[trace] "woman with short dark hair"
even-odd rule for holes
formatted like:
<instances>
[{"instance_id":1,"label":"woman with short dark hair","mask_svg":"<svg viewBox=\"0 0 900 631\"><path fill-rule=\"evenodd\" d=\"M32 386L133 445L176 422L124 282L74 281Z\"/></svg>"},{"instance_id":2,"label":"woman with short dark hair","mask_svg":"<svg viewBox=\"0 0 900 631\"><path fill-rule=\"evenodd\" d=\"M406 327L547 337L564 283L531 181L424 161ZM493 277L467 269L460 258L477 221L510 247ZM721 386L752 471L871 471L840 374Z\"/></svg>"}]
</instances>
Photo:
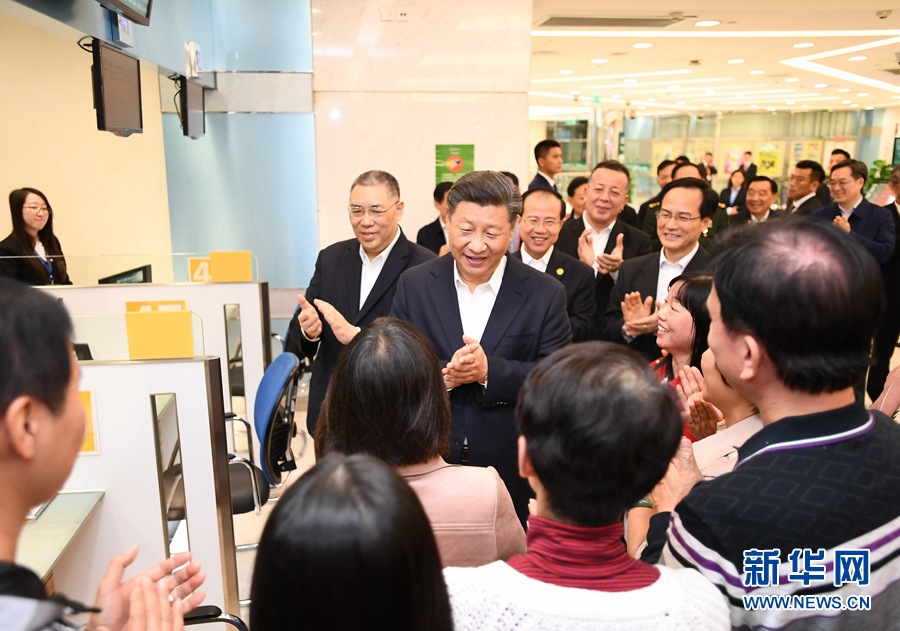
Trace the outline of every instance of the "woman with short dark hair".
<instances>
[{"instance_id":1,"label":"woman with short dark hair","mask_svg":"<svg viewBox=\"0 0 900 631\"><path fill-rule=\"evenodd\" d=\"M400 476L382 462L364 455L349 456L333 455L322 459L285 492L266 523L257 551L251 591L250 626L255 631L279 631L296 628L331 630L377 628L414 631L421 629L452 630L450 607L435 541L420 502Z\"/></svg>"},{"instance_id":2,"label":"woman with short dark hair","mask_svg":"<svg viewBox=\"0 0 900 631\"><path fill-rule=\"evenodd\" d=\"M33 285L71 284L60 244L53 231L53 210L46 196L39 190L29 187L14 190L8 195L13 229L11 234L0 243L0 275Z\"/></svg>"},{"instance_id":3,"label":"woman with short dark hair","mask_svg":"<svg viewBox=\"0 0 900 631\"><path fill-rule=\"evenodd\" d=\"M393 318L378 318L359 333L344 349L335 368L320 416L315 438L317 456L335 452L344 454L365 453L376 457L395 467L405 477L419 497L431 522L444 566L474 566L520 554L525 548L525 534L517 518L509 494L495 469L471 466L449 465L440 455L449 451L450 405L439 362L429 341L412 324Z\"/></svg>"}]
</instances>

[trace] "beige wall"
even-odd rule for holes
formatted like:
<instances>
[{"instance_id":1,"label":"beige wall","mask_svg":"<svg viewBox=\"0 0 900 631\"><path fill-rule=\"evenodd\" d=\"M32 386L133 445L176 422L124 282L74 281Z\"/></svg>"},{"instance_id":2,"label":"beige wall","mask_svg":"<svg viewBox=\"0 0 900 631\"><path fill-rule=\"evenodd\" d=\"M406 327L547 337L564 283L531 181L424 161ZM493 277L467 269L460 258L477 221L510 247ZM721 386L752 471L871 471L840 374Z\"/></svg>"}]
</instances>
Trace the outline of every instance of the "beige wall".
<instances>
[{"instance_id":1,"label":"beige wall","mask_svg":"<svg viewBox=\"0 0 900 631\"><path fill-rule=\"evenodd\" d=\"M54 230L67 256L70 275L75 283L95 283L97 277L135 266L141 260L154 263L154 279L165 280L163 261L108 257L100 261L90 256L126 253L171 253L171 243L157 66L141 62L144 133L122 138L97 130L91 87L91 55L75 45L81 34L55 24L52 33L0 12L0 75L3 85L0 101L0 135L3 139L0 155L0 191L4 199L0 213L0 239L12 229L5 197L12 190L26 185L44 191L54 208Z\"/></svg>"}]
</instances>

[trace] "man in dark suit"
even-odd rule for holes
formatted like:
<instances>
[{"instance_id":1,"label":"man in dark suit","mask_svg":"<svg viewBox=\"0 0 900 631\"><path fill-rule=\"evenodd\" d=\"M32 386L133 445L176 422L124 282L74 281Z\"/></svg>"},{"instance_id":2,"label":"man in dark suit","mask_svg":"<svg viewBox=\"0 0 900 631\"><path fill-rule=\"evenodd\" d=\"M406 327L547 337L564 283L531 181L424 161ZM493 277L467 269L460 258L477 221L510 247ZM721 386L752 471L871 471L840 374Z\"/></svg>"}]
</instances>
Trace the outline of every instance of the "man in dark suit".
<instances>
[{"instance_id":1,"label":"man in dark suit","mask_svg":"<svg viewBox=\"0 0 900 631\"><path fill-rule=\"evenodd\" d=\"M565 222L556 245L560 251L574 257L593 268L595 275L595 289L596 311L598 316L605 311L623 261L651 252L649 238L640 230L621 221L619 216L627 202L630 178L630 174L626 166L616 160L607 160L596 165L591 174L585 196L585 210L581 220Z\"/></svg>"},{"instance_id":2,"label":"man in dark suit","mask_svg":"<svg viewBox=\"0 0 900 631\"><path fill-rule=\"evenodd\" d=\"M867 165L857 160L844 160L831 169L830 186L834 202L812 213L812 216L831 222L838 228L851 235L866 248L880 265L886 263L893 255L896 241L895 226L891 212L886 208L873 204L864 198L862 192L868 173Z\"/></svg>"},{"instance_id":3,"label":"man in dark suit","mask_svg":"<svg viewBox=\"0 0 900 631\"><path fill-rule=\"evenodd\" d=\"M605 338L629 344L652 360L660 356L660 351L656 344L657 308L666 298L670 281L681 273L705 270L710 257L699 243L700 235L711 223L718 206L718 197L701 178L681 178L671 181L663 190L658 215L657 230L662 246L660 253L652 253L625 261L622 265L607 308L601 319L601 333Z\"/></svg>"},{"instance_id":4,"label":"man in dark suit","mask_svg":"<svg viewBox=\"0 0 900 631\"><path fill-rule=\"evenodd\" d=\"M714 177L718 172L717 168L714 165L714 160L712 152L706 152L704 156L703 162L699 163L698 167L702 176L712 188Z\"/></svg>"},{"instance_id":5,"label":"man in dark suit","mask_svg":"<svg viewBox=\"0 0 900 631\"><path fill-rule=\"evenodd\" d=\"M746 151L743 155L743 160L741 166L741 170L744 172L745 178L748 181L755 177L757 172L757 165L752 160L752 152Z\"/></svg>"},{"instance_id":6,"label":"man in dark suit","mask_svg":"<svg viewBox=\"0 0 900 631\"><path fill-rule=\"evenodd\" d=\"M788 214L807 215L820 208L824 205L815 193L825 178L824 170L820 164L812 160L801 160L796 164L790 177L788 193L791 203L788 208Z\"/></svg>"},{"instance_id":7,"label":"man in dark suit","mask_svg":"<svg viewBox=\"0 0 900 631\"><path fill-rule=\"evenodd\" d=\"M746 196L745 207L740 209L736 214L729 217L729 226L737 226L767 221L780 218L785 214L771 208L777 201L777 185L775 181L765 176L756 176L748 183Z\"/></svg>"},{"instance_id":8,"label":"man in dark suit","mask_svg":"<svg viewBox=\"0 0 900 631\"><path fill-rule=\"evenodd\" d=\"M441 363L452 409L450 452L444 457L449 463L494 466L506 484L521 521L527 518L529 497L533 496L526 482L518 475L516 422L514 412L519 390L526 376L537 361L570 342L571 334L563 285L506 254L517 216L521 210L521 198L509 179L497 172L478 171L467 174L455 183L450 192L448 234L451 254L404 272L398 283L391 314L417 326L434 346Z\"/></svg>"},{"instance_id":9,"label":"man in dark suit","mask_svg":"<svg viewBox=\"0 0 900 631\"><path fill-rule=\"evenodd\" d=\"M398 278L403 271L434 258L434 253L408 241L398 226L404 208L397 181L391 174L381 171L368 171L357 177L351 188L348 212L356 238L336 243L320 251L313 276L304 295L298 295L299 308L289 327L289 338L313 361L307 417L307 426L311 434L315 433L320 407L339 353L362 326L389 313Z\"/></svg>"},{"instance_id":10,"label":"man in dark suit","mask_svg":"<svg viewBox=\"0 0 900 631\"><path fill-rule=\"evenodd\" d=\"M434 204L439 213L438 218L433 222L428 224L420 229L417 235L416 243L430 250L436 254L441 255L446 252L446 236L445 229L447 218L447 194L452 186L452 182L441 182L435 188L433 194Z\"/></svg>"},{"instance_id":11,"label":"man in dark suit","mask_svg":"<svg viewBox=\"0 0 900 631\"><path fill-rule=\"evenodd\" d=\"M534 149L534 155L538 168L538 172L527 188L529 190L536 188L546 188L558 192L554 179L556 175L562 171L563 162L563 158L560 144L556 141L551 139L547 139L538 143Z\"/></svg>"},{"instance_id":12,"label":"man in dark suit","mask_svg":"<svg viewBox=\"0 0 900 631\"><path fill-rule=\"evenodd\" d=\"M572 331L572 342L579 342L593 339L596 322L595 284L593 271L589 266L555 248L562 224L560 217L565 211L565 204L560 195L548 189L534 189L523 196L523 211L519 222L522 247L511 255L537 270L548 274L563 284L566 293L567 311Z\"/></svg>"},{"instance_id":13,"label":"man in dark suit","mask_svg":"<svg viewBox=\"0 0 900 631\"><path fill-rule=\"evenodd\" d=\"M895 243L895 249L891 258L880 267L884 286L886 305L884 314L875 335L873 349L874 363L870 369L866 386L867 393L873 401L881 394L890 368L891 359L895 351L900 331L900 249ZM893 216L896 241L900 241L900 164L893 167L890 177L889 186L895 197L894 202L887 207Z\"/></svg>"},{"instance_id":14,"label":"man in dark suit","mask_svg":"<svg viewBox=\"0 0 900 631\"><path fill-rule=\"evenodd\" d=\"M655 212L659 206L661 190L672 180L672 173L677 163L673 160L665 159L657 167L657 174L656 178L659 192L653 197L641 204L637 213L640 226L651 239L651 244L657 238L656 231L656 219Z\"/></svg>"}]
</instances>

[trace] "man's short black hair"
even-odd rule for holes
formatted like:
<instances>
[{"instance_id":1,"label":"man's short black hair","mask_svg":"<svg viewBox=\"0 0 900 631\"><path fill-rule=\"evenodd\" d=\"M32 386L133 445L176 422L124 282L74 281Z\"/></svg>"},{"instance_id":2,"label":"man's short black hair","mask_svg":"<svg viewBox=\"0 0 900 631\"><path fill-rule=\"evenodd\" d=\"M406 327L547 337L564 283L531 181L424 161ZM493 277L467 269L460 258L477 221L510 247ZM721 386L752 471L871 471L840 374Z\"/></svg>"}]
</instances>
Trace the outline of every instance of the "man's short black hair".
<instances>
[{"instance_id":1,"label":"man's short black hair","mask_svg":"<svg viewBox=\"0 0 900 631\"><path fill-rule=\"evenodd\" d=\"M838 148L833 150L832 151L830 155L841 155L843 156L845 160L847 160L851 159L851 156L846 150Z\"/></svg>"},{"instance_id":2,"label":"man's short black hair","mask_svg":"<svg viewBox=\"0 0 900 631\"><path fill-rule=\"evenodd\" d=\"M546 195L554 197L558 200L561 206L560 215L560 219L564 221L566 214L566 204L561 195L557 192L551 189L543 188L537 188L526 191L522 196L522 208L524 214L525 201L530 197L538 195Z\"/></svg>"},{"instance_id":3,"label":"man's short black hair","mask_svg":"<svg viewBox=\"0 0 900 631\"><path fill-rule=\"evenodd\" d=\"M453 182L440 182L435 188L433 192L433 198L435 203L441 203L444 201L444 197L446 196L453 184Z\"/></svg>"},{"instance_id":4,"label":"man's short black hair","mask_svg":"<svg viewBox=\"0 0 900 631\"><path fill-rule=\"evenodd\" d=\"M842 168L850 168L851 174L854 180L860 180L858 179L866 180L868 176L868 168L863 161L851 159L846 159L836 164L832 167L831 172L833 174L835 170Z\"/></svg>"},{"instance_id":5,"label":"man's short black hair","mask_svg":"<svg viewBox=\"0 0 900 631\"><path fill-rule=\"evenodd\" d=\"M658 176L663 170L671 165L677 164L675 160L666 159L658 164L656 172Z\"/></svg>"},{"instance_id":6,"label":"man's short black hair","mask_svg":"<svg viewBox=\"0 0 900 631\"><path fill-rule=\"evenodd\" d=\"M573 197L577 189L581 186L588 183L589 179L583 176L577 176L570 181L567 187L567 194L569 197Z\"/></svg>"},{"instance_id":7,"label":"man's short black hair","mask_svg":"<svg viewBox=\"0 0 900 631\"><path fill-rule=\"evenodd\" d=\"M715 214L718 207L719 197L710 187L706 180L698 178L682 178L677 180L673 180L664 186L659 195L661 201L669 191L678 188L698 189L702 194L703 200L699 209L700 216L704 218L712 218Z\"/></svg>"},{"instance_id":8,"label":"man's short black hair","mask_svg":"<svg viewBox=\"0 0 900 631\"><path fill-rule=\"evenodd\" d=\"M811 179L821 184L826 179L826 175L824 169L821 164L813 160L801 160L795 164L795 169L806 169L810 170Z\"/></svg>"},{"instance_id":9,"label":"man's short black hair","mask_svg":"<svg viewBox=\"0 0 900 631\"><path fill-rule=\"evenodd\" d=\"M778 188L777 183L772 179L766 176L761 176L757 175L750 179L747 185L748 190L750 185L751 184L757 182L768 182L770 189L773 194L777 194Z\"/></svg>"},{"instance_id":10,"label":"man's short black hair","mask_svg":"<svg viewBox=\"0 0 900 631\"><path fill-rule=\"evenodd\" d=\"M574 525L590 527L610 524L620 519L622 514L648 493L663 476L679 443L683 423L671 388L659 383L643 358L625 347L605 342L587 342L562 348L540 362L528 376L520 392L517 408L518 428L527 441L527 452L541 485L545 488L551 509L560 520Z\"/></svg>"},{"instance_id":11,"label":"man's short black hair","mask_svg":"<svg viewBox=\"0 0 900 631\"><path fill-rule=\"evenodd\" d=\"M556 148L562 148L558 141L551 139L546 139L539 142L534 148L534 156L536 161L547 156L551 149Z\"/></svg>"},{"instance_id":12,"label":"man's short black hair","mask_svg":"<svg viewBox=\"0 0 900 631\"><path fill-rule=\"evenodd\" d=\"M629 183L630 181L630 171L624 164L617 160L605 160L596 164L592 170L592 174L599 169L605 169L619 172L625 174Z\"/></svg>"},{"instance_id":13,"label":"man's short black hair","mask_svg":"<svg viewBox=\"0 0 900 631\"><path fill-rule=\"evenodd\" d=\"M697 169L698 173L702 173L699 166L695 164L688 161L682 162L676 161L676 164L672 171L671 175L673 179L675 179L679 171L686 168L692 168Z\"/></svg>"},{"instance_id":14,"label":"man's short black hair","mask_svg":"<svg viewBox=\"0 0 900 631\"><path fill-rule=\"evenodd\" d=\"M0 352L0 416L17 397L25 395L33 397L45 405L54 413L58 413L64 405L67 387L71 378L71 322L65 309L60 302L43 291L7 278L0 278Z\"/></svg>"},{"instance_id":15,"label":"man's short black hair","mask_svg":"<svg viewBox=\"0 0 900 631\"><path fill-rule=\"evenodd\" d=\"M750 334L759 341L775 366L780 380L790 389L813 394L838 391L854 385L865 373L869 364L872 337L883 312L884 302L880 269L870 254L853 238L827 223L792 217L781 221L755 224L726 234L713 262L714 286L721 308L722 322L729 332Z\"/></svg>"}]
</instances>

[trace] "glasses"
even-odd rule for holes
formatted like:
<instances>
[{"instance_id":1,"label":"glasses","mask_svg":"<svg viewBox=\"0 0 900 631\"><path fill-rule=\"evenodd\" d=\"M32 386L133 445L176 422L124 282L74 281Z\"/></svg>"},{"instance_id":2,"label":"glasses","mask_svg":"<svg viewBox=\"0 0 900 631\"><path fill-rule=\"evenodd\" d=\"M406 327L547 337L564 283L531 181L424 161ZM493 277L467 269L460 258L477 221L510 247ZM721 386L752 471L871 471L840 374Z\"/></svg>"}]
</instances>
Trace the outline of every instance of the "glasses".
<instances>
[{"instance_id":1,"label":"glasses","mask_svg":"<svg viewBox=\"0 0 900 631\"><path fill-rule=\"evenodd\" d=\"M832 188L840 188L842 189L847 188L854 184L855 180L831 180L828 185Z\"/></svg>"},{"instance_id":2,"label":"glasses","mask_svg":"<svg viewBox=\"0 0 900 631\"><path fill-rule=\"evenodd\" d=\"M524 222L530 226L530 227L535 228L540 225L542 225L546 228L550 229L554 228L562 222L557 218L544 218L543 220L537 217L533 217L524 218Z\"/></svg>"},{"instance_id":3,"label":"glasses","mask_svg":"<svg viewBox=\"0 0 900 631\"><path fill-rule=\"evenodd\" d=\"M601 196L607 192L610 199L618 199L624 196L625 194L624 192L618 189L608 189L603 186L598 186L593 189L596 194Z\"/></svg>"},{"instance_id":4,"label":"glasses","mask_svg":"<svg viewBox=\"0 0 900 631\"><path fill-rule=\"evenodd\" d=\"M656 211L657 222L665 224L670 220L674 218L677 224L684 225L688 224L692 221L701 219L701 216L692 216L682 213L673 215L670 211L660 209Z\"/></svg>"},{"instance_id":5,"label":"glasses","mask_svg":"<svg viewBox=\"0 0 900 631\"><path fill-rule=\"evenodd\" d=\"M40 206L30 205L28 206L24 206L23 209L36 214L48 214L51 212L49 207L45 206Z\"/></svg>"},{"instance_id":6,"label":"glasses","mask_svg":"<svg viewBox=\"0 0 900 631\"><path fill-rule=\"evenodd\" d=\"M350 204L347 208L350 215L355 218L362 218L367 213L371 218L376 220L384 216L385 213L392 208L400 203L400 199L384 209L380 205L375 205L368 207Z\"/></svg>"}]
</instances>

